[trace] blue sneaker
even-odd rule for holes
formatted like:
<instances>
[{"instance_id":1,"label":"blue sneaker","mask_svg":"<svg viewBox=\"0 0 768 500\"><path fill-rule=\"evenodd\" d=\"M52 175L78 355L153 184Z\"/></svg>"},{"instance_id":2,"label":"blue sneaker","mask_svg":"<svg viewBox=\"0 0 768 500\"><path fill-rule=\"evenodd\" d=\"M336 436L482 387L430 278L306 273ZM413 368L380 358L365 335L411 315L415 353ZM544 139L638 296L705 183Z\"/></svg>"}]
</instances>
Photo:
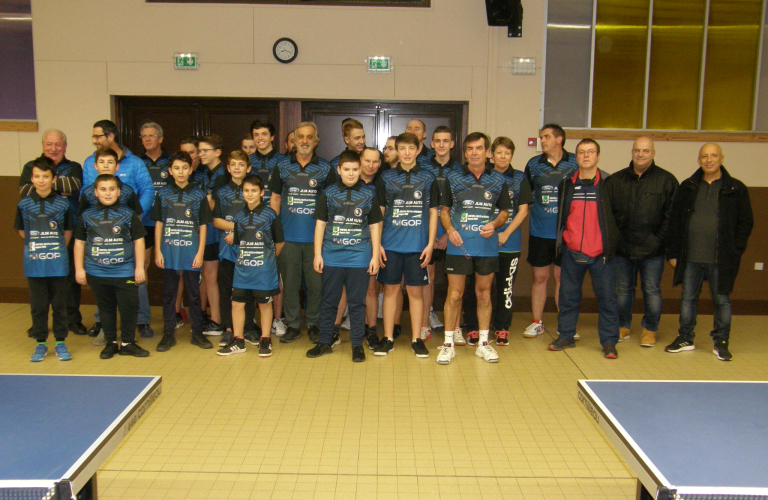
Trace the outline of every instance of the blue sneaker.
<instances>
[{"instance_id":1,"label":"blue sneaker","mask_svg":"<svg viewBox=\"0 0 768 500\"><path fill-rule=\"evenodd\" d=\"M64 361L68 361L72 359L72 357L68 350L67 346L64 344L57 344L55 347L55 351L57 356L59 360Z\"/></svg>"},{"instance_id":2,"label":"blue sneaker","mask_svg":"<svg viewBox=\"0 0 768 500\"><path fill-rule=\"evenodd\" d=\"M36 362L41 362L47 354L47 346L44 344L38 344L36 347L34 352L29 361Z\"/></svg>"}]
</instances>

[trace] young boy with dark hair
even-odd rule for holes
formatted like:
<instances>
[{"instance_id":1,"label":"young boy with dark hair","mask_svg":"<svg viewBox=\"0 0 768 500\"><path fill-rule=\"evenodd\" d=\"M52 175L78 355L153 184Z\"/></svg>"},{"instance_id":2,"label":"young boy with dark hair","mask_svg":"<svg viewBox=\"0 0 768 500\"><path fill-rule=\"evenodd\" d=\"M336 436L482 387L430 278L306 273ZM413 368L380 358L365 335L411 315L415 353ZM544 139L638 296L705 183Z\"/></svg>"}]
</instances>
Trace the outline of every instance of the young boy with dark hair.
<instances>
[{"instance_id":1,"label":"young boy with dark hair","mask_svg":"<svg viewBox=\"0 0 768 500\"><path fill-rule=\"evenodd\" d=\"M155 262L158 268L162 270L163 282L163 306L164 334L156 349L160 352L166 352L176 344L175 334L176 326L176 298L181 275L189 302L191 329L191 343L205 349L209 349L213 347L210 341L203 335L202 312L200 304L200 270L203 264L203 256L205 249L207 224L212 221L206 193L189 182L192 160L186 152L178 152L172 156L169 172L175 182L158 190L153 208L152 218L156 221L155 232Z\"/></svg>"},{"instance_id":2,"label":"young boy with dark hair","mask_svg":"<svg viewBox=\"0 0 768 500\"><path fill-rule=\"evenodd\" d=\"M272 297L280 293L277 270L277 256L283 248L283 233L280 218L274 210L265 206L262 200L264 189L262 179L256 175L247 175L242 182L242 191L245 205L234 217L233 245L237 245L237 257L232 284L232 319L234 335L230 342L217 352L221 357L245 352L244 336L245 308L247 303L258 303L261 317L262 335L259 341L259 357L271 357L272 349L269 326L272 321Z\"/></svg>"},{"instance_id":3,"label":"young boy with dark hair","mask_svg":"<svg viewBox=\"0 0 768 500\"><path fill-rule=\"evenodd\" d=\"M76 241L74 246L76 279L81 285L90 284L96 299L106 345L100 355L101 359L111 359L115 354L145 357L150 354L135 343L135 333L138 319L139 303L138 285L146 280L143 261L145 253L145 230L140 218L133 210L120 203L120 182L114 175L102 174L96 178L94 185L98 203L81 214L75 232ZM121 345L117 345L117 311L119 307L121 321Z\"/></svg>"},{"instance_id":4,"label":"young boy with dark hair","mask_svg":"<svg viewBox=\"0 0 768 500\"><path fill-rule=\"evenodd\" d=\"M38 343L30 359L33 363L42 361L47 353L48 321L49 303L53 313L53 330L56 341L55 350L58 358L63 361L71 360L71 356L64 342L67 336L67 301L69 262L67 247L71 238L73 222L69 201L52 190L56 181L56 167L49 158L42 156L32 162L31 177L32 191L18 202L14 227L24 241L24 272L29 284L30 306L33 325L31 333Z\"/></svg>"}]
</instances>

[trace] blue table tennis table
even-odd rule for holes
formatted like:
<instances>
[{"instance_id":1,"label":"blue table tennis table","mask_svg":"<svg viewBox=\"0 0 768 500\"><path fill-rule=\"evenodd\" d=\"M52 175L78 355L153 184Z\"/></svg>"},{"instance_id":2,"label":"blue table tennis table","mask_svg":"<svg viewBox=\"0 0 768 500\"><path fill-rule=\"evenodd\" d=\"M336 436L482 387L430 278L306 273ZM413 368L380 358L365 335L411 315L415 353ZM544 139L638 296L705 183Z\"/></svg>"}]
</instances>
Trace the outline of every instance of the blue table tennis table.
<instances>
[{"instance_id":1,"label":"blue table tennis table","mask_svg":"<svg viewBox=\"0 0 768 500\"><path fill-rule=\"evenodd\" d=\"M638 478L637 498L644 500L768 500L768 382L660 381L595 381L579 380L578 385L578 399Z\"/></svg>"},{"instance_id":2,"label":"blue table tennis table","mask_svg":"<svg viewBox=\"0 0 768 500\"><path fill-rule=\"evenodd\" d=\"M39 500L88 499L97 497L96 471L161 393L161 377L131 376L29 375L0 375L0 500Z\"/></svg>"}]
</instances>

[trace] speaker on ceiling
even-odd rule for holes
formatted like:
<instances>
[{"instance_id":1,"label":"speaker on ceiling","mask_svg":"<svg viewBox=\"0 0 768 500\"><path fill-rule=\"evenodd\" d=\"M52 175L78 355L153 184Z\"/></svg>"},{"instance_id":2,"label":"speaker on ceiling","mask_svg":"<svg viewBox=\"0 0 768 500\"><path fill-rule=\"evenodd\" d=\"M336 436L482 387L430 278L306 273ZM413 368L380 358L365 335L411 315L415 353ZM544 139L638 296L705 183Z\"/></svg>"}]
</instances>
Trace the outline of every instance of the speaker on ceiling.
<instances>
[{"instance_id":1,"label":"speaker on ceiling","mask_svg":"<svg viewBox=\"0 0 768 500\"><path fill-rule=\"evenodd\" d=\"M522 32L523 10L521 0L485 0L487 18L489 26L508 26L508 37L522 37Z\"/></svg>"}]
</instances>

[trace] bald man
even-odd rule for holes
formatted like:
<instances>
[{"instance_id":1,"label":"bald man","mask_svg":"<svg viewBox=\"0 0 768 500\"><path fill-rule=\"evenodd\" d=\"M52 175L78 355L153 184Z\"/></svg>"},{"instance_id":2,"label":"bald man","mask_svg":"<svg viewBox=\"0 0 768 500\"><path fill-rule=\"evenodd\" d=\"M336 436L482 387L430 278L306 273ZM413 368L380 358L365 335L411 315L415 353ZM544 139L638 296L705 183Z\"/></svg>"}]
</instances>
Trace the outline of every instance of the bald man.
<instances>
[{"instance_id":1,"label":"bald man","mask_svg":"<svg viewBox=\"0 0 768 500\"><path fill-rule=\"evenodd\" d=\"M643 296L643 317L641 323L640 345L644 347L654 347L661 314L662 298L660 285L665 263L665 246L674 195L679 185L675 176L655 164L655 149L653 140L648 137L641 137L634 141L631 151L632 159L628 167L612 175L606 185L620 234L616 257L614 261L617 280L619 311L620 341L629 340L637 279L639 274Z\"/></svg>"},{"instance_id":2,"label":"bald man","mask_svg":"<svg viewBox=\"0 0 768 500\"><path fill-rule=\"evenodd\" d=\"M694 330L696 323L698 301L704 279L708 282L714 306L714 328L710 334L714 342L713 352L720 360L730 361L729 341L731 318L731 307L729 299L753 225L753 217L748 190L742 182L730 176L723 165L724 155L720 146L714 143L707 143L700 148L698 159L700 168L688 179L682 182L674 199L667 240L667 256L675 268L673 281L674 285L682 283L682 291L679 335L664 351L673 353L694 350Z\"/></svg>"},{"instance_id":3,"label":"bald man","mask_svg":"<svg viewBox=\"0 0 768 500\"><path fill-rule=\"evenodd\" d=\"M426 146L424 142L427 136L426 124L421 119L411 119L406 126L406 132L416 135L419 140L419 147L417 151L417 158L419 162L424 162L428 164L432 158L436 155L435 151Z\"/></svg>"}]
</instances>

